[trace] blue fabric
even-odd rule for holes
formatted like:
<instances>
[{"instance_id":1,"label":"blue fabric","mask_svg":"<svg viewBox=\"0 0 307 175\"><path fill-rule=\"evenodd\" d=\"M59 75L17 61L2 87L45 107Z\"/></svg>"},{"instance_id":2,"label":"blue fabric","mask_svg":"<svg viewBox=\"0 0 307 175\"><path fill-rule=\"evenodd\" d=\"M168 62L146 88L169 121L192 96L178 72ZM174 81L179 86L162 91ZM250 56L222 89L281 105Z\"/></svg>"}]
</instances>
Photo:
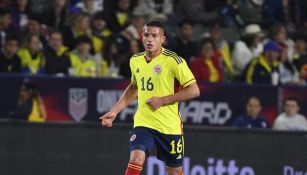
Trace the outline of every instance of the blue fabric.
<instances>
[{"instance_id":1,"label":"blue fabric","mask_svg":"<svg viewBox=\"0 0 307 175\"><path fill-rule=\"evenodd\" d=\"M255 119L252 118L246 115L242 115L242 116L237 117L235 120L233 125L236 127L241 128L269 128L269 125L265 118L261 116L259 116Z\"/></svg>"},{"instance_id":2,"label":"blue fabric","mask_svg":"<svg viewBox=\"0 0 307 175\"><path fill-rule=\"evenodd\" d=\"M270 41L268 42L264 45L264 52L268 51L272 51L279 52L281 51L281 49L276 42Z\"/></svg>"},{"instance_id":3,"label":"blue fabric","mask_svg":"<svg viewBox=\"0 0 307 175\"><path fill-rule=\"evenodd\" d=\"M183 135L170 135L164 134L152 129L144 127L135 127L130 133L130 139L129 141L130 151L136 150L140 150L144 151L147 157L148 157L154 145L156 145L157 153L157 158L165 162L166 166L171 167L178 167L182 166L184 151ZM183 151L179 153L177 152L178 148L177 149L178 144L182 146L181 150ZM177 153L170 153L172 152L176 151L175 152ZM180 142L179 144L177 143Z\"/></svg>"}]
</instances>

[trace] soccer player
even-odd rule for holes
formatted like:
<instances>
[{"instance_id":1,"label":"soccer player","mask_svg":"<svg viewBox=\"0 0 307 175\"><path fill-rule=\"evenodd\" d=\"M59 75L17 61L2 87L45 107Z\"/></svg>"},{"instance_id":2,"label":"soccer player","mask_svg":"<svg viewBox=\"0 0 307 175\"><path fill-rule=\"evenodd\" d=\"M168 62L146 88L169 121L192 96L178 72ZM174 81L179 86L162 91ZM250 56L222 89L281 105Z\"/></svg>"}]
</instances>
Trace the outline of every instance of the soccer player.
<instances>
[{"instance_id":1,"label":"soccer player","mask_svg":"<svg viewBox=\"0 0 307 175\"><path fill-rule=\"evenodd\" d=\"M108 113L100 117L103 126L108 127L112 127L112 123L116 116L121 111L138 96L138 108L134 117L134 127L131 133L129 145L130 145L130 159L126 170L125 175L140 175L142 170L143 164L150 153L154 144L157 149L157 157L166 163L166 170L169 175L183 175L182 163L184 154L184 149L183 126L180 114L178 108L178 102L199 96L200 92L193 75L184 59L179 56L175 53L164 48L162 46L166 39L164 32L165 32L163 25L158 21L152 21L145 24L143 30L143 44L146 51L133 55L130 61L130 68L132 73L130 86L128 86L119 100ZM179 90L176 92L176 81L179 85Z\"/></svg>"}]
</instances>

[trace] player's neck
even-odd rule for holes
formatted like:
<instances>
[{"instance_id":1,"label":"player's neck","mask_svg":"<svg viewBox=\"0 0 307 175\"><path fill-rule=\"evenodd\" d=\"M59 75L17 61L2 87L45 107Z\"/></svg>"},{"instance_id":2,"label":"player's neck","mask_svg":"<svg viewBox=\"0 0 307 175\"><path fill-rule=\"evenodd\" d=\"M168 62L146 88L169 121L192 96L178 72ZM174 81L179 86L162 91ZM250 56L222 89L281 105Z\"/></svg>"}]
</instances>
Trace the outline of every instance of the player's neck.
<instances>
[{"instance_id":1,"label":"player's neck","mask_svg":"<svg viewBox=\"0 0 307 175\"><path fill-rule=\"evenodd\" d=\"M161 51L162 53L162 48L161 48L157 50L152 52L148 51L146 51L146 60L149 61L150 61L155 58L159 55L160 55Z\"/></svg>"}]
</instances>

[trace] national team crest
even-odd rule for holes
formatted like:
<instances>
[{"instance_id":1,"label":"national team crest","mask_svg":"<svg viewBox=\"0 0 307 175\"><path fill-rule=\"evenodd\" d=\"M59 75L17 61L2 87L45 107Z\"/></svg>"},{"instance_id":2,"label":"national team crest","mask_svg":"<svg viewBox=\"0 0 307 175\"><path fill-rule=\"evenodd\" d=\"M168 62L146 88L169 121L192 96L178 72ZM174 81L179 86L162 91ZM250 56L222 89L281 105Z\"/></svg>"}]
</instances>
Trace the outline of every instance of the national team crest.
<instances>
[{"instance_id":1,"label":"national team crest","mask_svg":"<svg viewBox=\"0 0 307 175\"><path fill-rule=\"evenodd\" d=\"M156 74L156 75L161 73L162 71L162 67L159 65L155 65L153 69L154 74Z\"/></svg>"},{"instance_id":2,"label":"national team crest","mask_svg":"<svg viewBox=\"0 0 307 175\"><path fill-rule=\"evenodd\" d=\"M81 121L84 116L86 115L88 106L88 90L84 88L70 88L69 91L69 113L75 121Z\"/></svg>"}]
</instances>

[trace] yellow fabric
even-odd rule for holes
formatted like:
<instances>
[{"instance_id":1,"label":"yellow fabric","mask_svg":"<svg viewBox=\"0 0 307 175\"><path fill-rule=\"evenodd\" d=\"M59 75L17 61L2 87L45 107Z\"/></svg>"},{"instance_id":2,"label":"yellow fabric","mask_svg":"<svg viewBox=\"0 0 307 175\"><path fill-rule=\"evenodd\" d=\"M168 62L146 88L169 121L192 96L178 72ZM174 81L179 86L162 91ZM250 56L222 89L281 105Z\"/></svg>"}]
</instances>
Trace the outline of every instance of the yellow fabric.
<instances>
[{"instance_id":1,"label":"yellow fabric","mask_svg":"<svg viewBox=\"0 0 307 175\"><path fill-rule=\"evenodd\" d=\"M100 74L101 72L101 77L106 77L108 74L108 63L104 60L102 60L101 65L101 70Z\"/></svg>"},{"instance_id":2,"label":"yellow fabric","mask_svg":"<svg viewBox=\"0 0 307 175\"><path fill-rule=\"evenodd\" d=\"M32 74L36 74L40 68L41 67L42 67L44 63L44 59L43 55L39 53L35 59L33 59L31 55L29 50L26 48L21 48L17 53L17 54L21 59L22 67L25 68L25 67L30 69Z\"/></svg>"},{"instance_id":3,"label":"yellow fabric","mask_svg":"<svg viewBox=\"0 0 307 175\"><path fill-rule=\"evenodd\" d=\"M63 47L62 45L56 53L58 57L62 56L64 53L68 51L68 48L64 46Z\"/></svg>"},{"instance_id":4,"label":"yellow fabric","mask_svg":"<svg viewBox=\"0 0 307 175\"><path fill-rule=\"evenodd\" d=\"M96 36L93 36L92 38L92 42L95 54L96 53L97 55L97 53L101 53L103 50L105 45L105 41L102 39ZM110 36L111 35L111 31L107 29L102 31L102 36L106 38Z\"/></svg>"},{"instance_id":5,"label":"yellow fabric","mask_svg":"<svg viewBox=\"0 0 307 175\"><path fill-rule=\"evenodd\" d=\"M212 82L217 82L219 79L219 74L213 63L211 59L207 59L205 60L205 64L209 65L208 66L209 72L209 81Z\"/></svg>"},{"instance_id":6,"label":"yellow fabric","mask_svg":"<svg viewBox=\"0 0 307 175\"><path fill-rule=\"evenodd\" d=\"M228 71L231 75L234 75L235 71L232 63L230 53L230 49L228 44L224 44L224 45L220 50L220 51L222 54L223 60Z\"/></svg>"},{"instance_id":7,"label":"yellow fabric","mask_svg":"<svg viewBox=\"0 0 307 175\"><path fill-rule=\"evenodd\" d=\"M134 127L142 126L154 129L166 134L182 134L182 122L178 107L178 102L165 106L163 106L154 111L145 102L154 95L159 97L174 94L175 88L175 80L183 87L185 87L196 82L194 77L185 60L178 56L173 52L166 49L162 48L162 53L148 63L146 62L145 57L146 53L142 52L133 56L130 61L130 66L132 74L131 83L137 85L138 91L138 108L134 118Z\"/></svg>"},{"instance_id":8,"label":"yellow fabric","mask_svg":"<svg viewBox=\"0 0 307 175\"><path fill-rule=\"evenodd\" d=\"M264 56L260 56L259 58L259 62L267 71L268 72L272 72L272 69L265 59Z\"/></svg>"},{"instance_id":9,"label":"yellow fabric","mask_svg":"<svg viewBox=\"0 0 307 175\"><path fill-rule=\"evenodd\" d=\"M81 60L77 54L73 53L70 54L70 59L72 64L73 74L74 76L85 77L95 77L96 75L96 61L90 58L86 60L85 61Z\"/></svg>"},{"instance_id":10,"label":"yellow fabric","mask_svg":"<svg viewBox=\"0 0 307 175\"><path fill-rule=\"evenodd\" d=\"M124 26L126 23L128 19L128 14L126 13L122 13L118 12L116 15L119 23L121 25L119 26Z\"/></svg>"},{"instance_id":11,"label":"yellow fabric","mask_svg":"<svg viewBox=\"0 0 307 175\"><path fill-rule=\"evenodd\" d=\"M44 122L45 120L46 119L42 116L41 115L39 108L39 104L37 99L34 98L33 100L32 109L31 113L28 118L28 121L33 122Z\"/></svg>"}]
</instances>

